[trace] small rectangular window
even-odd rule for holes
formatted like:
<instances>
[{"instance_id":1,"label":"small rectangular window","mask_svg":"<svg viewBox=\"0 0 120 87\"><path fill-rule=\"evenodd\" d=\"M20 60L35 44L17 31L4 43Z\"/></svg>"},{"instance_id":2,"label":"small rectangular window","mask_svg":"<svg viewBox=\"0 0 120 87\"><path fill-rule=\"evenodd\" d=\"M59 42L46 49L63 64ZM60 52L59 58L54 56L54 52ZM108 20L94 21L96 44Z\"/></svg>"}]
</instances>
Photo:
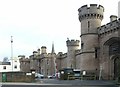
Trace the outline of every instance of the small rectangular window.
<instances>
[{"instance_id":1,"label":"small rectangular window","mask_svg":"<svg viewBox=\"0 0 120 87\"><path fill-rule=\"evenodd\" d=\"M17 65L15 65L14 68L17 69Z\"/></svg>"},{"instance_id":2,"label":"small rectangular window","mask_svg":"<svg viewBox=\"0 0 120 87\"><path fill-rule=\"evenodd\" d=\"M6 69L6 66L3 66L3 69Z\"/></svg>"},{"instance_id":3,"label":"small rectangular window","mask_svg":"<svg viewBox=\"0 0 120 87\"><path fill-rule=\"evenodd\" d=\"M90 26L90 22L88 20L88 34L89 32Z\"/></svg>"},{"instance_id":4,"label":"small rectangular window","mask_svg":"<svg viewBox=\"0 0 120 87\"><path fill-rule=\"evenodd\" d=\"M88 30L90 27L90 22L88 20Z\"/></svg>"},{"instance_id":5,"label":"small rectangular window","mask_svg":"<svg viewBox=\"0 0 120 87\"><path fill-rule=\"evenodd\" d=\"M101 50L97 47L95 47L95 58L98 58L99 54L99 50Z\"/></svg>"},{"instance_id":6,"label":"small rectangular window","mask_svg":"<svg viewBox=\"0 0 120 87\"><path fill-rule=\"evenodd\" d=\"M48 71L49 71L47 68L47 74L48 76Z\"/></svg>"},{"instance_id":7,"label":"small rectangular window","mask_svg":"<svg viewBox=\"0 0 120 87\"><path fill-rule=\"evenodd\" d=\"M47 58L47 65L49 65L49 60Z\"/></svg>"}]
</instances>

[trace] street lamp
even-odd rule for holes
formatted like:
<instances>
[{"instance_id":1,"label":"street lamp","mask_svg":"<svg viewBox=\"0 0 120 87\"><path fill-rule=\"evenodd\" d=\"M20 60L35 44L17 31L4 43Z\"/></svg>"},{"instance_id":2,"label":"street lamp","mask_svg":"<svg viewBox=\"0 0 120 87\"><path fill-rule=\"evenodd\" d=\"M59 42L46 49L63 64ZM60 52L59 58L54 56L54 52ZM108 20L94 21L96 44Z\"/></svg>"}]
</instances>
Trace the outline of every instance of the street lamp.
<instances>
[{"instance_id":1,"label":"street lamp","mask_svg":"<svg viewBox=\"0 0 120 87\"><path fill-rule=\"evenodd\" d=\"M12 73L13 71L13 36L11 36L11 59L12 65L11 63L12 67Z\"/></svg>"}]
</instances>

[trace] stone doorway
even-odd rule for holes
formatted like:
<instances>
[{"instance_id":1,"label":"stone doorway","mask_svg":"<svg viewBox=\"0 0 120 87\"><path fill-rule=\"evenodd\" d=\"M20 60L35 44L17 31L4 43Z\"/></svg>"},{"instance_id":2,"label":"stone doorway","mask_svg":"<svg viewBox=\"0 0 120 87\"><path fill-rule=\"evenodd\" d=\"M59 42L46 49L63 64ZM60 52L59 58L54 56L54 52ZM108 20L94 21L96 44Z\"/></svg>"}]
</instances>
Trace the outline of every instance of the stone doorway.
<instances>
[{"instance_id":1,"label":"stone doorway","mask_svg":"<svg viewBox=\"0 0 120 87\"><path fill-rule=\"evenodd\" d=\"M116 57L114 60L114 79L116 79L117 80L120 76L120 57Z\"/></svg>"}]
</instances>

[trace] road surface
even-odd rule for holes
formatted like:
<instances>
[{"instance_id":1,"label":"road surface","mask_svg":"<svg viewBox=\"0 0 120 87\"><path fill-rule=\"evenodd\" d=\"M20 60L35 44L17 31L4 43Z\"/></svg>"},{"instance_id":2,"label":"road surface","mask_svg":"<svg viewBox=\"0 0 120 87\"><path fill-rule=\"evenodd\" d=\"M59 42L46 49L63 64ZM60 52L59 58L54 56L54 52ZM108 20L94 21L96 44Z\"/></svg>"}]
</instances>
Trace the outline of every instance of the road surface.
<instances>
[{"instance_id":1,"label":"road surface","mask_svg":"<svg viewBox=\"0 0 120 87\"><path fill-rule=\"evenodd\" d=\"M2 87L118 87L120 86L116 86L115 83L116 82L110 81L100 81L96 80L92 81L88 80L90 81L82 80L84 81L78 80L63 80L49 79L41 79L39 80L38 80L34 83L2 83Z\"/></svg>"}]
</instances>

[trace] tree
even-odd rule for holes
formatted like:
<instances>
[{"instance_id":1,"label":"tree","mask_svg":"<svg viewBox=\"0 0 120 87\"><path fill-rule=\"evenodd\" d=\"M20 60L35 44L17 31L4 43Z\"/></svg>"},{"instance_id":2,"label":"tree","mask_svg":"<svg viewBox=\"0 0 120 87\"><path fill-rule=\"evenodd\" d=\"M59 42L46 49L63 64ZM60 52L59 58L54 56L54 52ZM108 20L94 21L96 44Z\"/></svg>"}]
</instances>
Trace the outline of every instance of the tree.
<instances>
[{"instance_id":1,"label":"tree","mask_svg":"<svg viewBox=\"0 0 120 87\"><path fill-rule=\"evenodd\" d=\"M8 62L9 61L8 57L4 57L3 60L3 62Z\"/></svg>"}]
</instances>

